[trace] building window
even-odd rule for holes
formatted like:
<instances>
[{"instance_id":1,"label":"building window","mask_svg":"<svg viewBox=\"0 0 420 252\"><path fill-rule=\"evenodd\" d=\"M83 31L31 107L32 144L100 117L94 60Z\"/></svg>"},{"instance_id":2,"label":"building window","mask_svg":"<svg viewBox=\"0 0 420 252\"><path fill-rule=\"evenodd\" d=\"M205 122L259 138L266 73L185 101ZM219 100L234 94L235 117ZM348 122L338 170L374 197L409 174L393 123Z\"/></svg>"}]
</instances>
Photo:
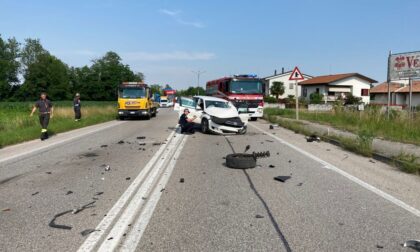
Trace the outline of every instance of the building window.
<instances>
[{"instance_id":1,"label":"building window","mask_svg":"<svg viewBox=\"0 0 420 252\"><path fill-rule=\"evenodd\" d=\"M369 96L369 89L361 89L361 96Z\"/></svg>"},{"instance_id":2,"label":"building window","mask_svg":"<svg viewBox=\"0 0 420 252\"><path fill-rule=\"evenodd\" d=\"M293 89L294 87L294 85L291 81L289 84L289 89Z\"/></svg>"},{"instance_id":3,"label":"building window","mask_svg":"<svg viewBox=\"0 0 420 252\"><path fill-rule=\"evenodd\" d=\"M316 88L316 93L319 94L320 90L319 88Z\"/></svg>"},{"instance_id":4,"label":"building window","mask_svg":"<svg viewBox=\"0 0 420 252\"><path fill-rule=\"evenodd\" d=\"M304 86L302 91L303 93L303 97L307 97L307 88L305 87Z\"/></svg>"}]
</instances>

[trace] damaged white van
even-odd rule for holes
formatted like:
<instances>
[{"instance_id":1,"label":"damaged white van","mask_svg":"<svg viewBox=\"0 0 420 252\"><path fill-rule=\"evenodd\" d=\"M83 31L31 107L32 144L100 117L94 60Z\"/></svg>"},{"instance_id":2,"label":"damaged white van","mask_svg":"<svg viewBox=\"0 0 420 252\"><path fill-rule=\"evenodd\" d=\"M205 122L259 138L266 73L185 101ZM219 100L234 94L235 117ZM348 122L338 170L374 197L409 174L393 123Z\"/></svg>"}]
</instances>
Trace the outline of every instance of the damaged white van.
<instances>
[{"instance_id":1,"label":"damaged white van","mask_svg":"<svg viewBox=\"0 0 420 252\"><path fill-rule=\"evenodd\" d=\"M220 98L209 96L196 96L192 98L180 97L174 107L174 110L178 111L180 117L186 107L189 109L191 117L196 117L193 122L201 125L201 129L203 133L212 133L221 134L228 133L245 134L247 130L247 125L249 117L247 114L239 114L234 105L230 102Z\"/></svg>"}]
</instances>

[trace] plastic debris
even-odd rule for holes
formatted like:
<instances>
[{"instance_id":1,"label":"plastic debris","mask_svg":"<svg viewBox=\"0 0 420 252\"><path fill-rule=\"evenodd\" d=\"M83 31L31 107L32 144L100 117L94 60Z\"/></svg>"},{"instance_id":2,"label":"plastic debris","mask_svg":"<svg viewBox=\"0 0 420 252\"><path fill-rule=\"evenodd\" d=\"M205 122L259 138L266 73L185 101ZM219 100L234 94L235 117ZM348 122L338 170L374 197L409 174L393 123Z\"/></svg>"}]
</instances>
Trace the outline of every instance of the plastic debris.
<instances>
[{"instance_id":1,"label":"plastic debris","mask_svg":"<svg viewBox=\"0 0 420 252\"><path fill-rule=\"evenodd\" d=\"M137 139L145 139L147 137L143 136L138 136Z\"/></svg>"},{"instance_id":2,"label":"plastic debris","mask_svg":"<svg viewBox=\"0 0 420 252\"><path fill-rule=\"evenodd\" d=\"M130 177L126 177L126 180L130 180L132 178Z\"/></svg>"},{"instance_id":3,"label":"plastic debris","mask_svg":"<svg viewBox=\"0 0 420 252\"><path fill-rule=\"evenodd\" d=\"M99 147L104 148L108 147L109 146L105 144L106 145L102 145Z\"/></svg>"},{"instance_id":4,"label":"plastic debris","mask_svg":"<svg viewBox=\"0 0 420 252\"><path fill-rule=\"evenodd\" d=\"M319 137L315 135L311 135L311 136L306 137L307 142L315 142L313 141L319 142L321 141L320 137Z\"/></svg>"},{"instance_id":5,"label":"plastic debris","mask_svg":"<svg viewBox=\"0 0 420 252\"><path fill-rule=\"evenodd\" d=\"M46 172L46 174L52 174L52 172Z\"/></svg>"},{"instance_id":6,"label":"plastic debris","mask_svg":"<svg viewBox=\"0 0 420 252\"><path fill-rule=\"evenodd\" d=\"M56 219L60 217L73 211L74 210L68 210L63 212L62 212L58 214L54 215L53 219L50 221L48 225L53 228L55 228L67 230L71 230L73 228L70 226L57 224L55 223Z\"/></svg>"},{"instance_id":7,"label":"plastic debris","mask_svg":"<svg viewBox=\"0 0 420 252\"><path fill-rule=\"evenodd\" d=\"M244 153L248 151L250 149L250 145L247 145L245 148Z\"/></svg>"},{"instance_id":8,"label":"plastic debris","mask_svg":"<svg viewBox=\"0 0 420 252\"><path fill-rule=\"evenodd\" d=\"M254 216L256 217L254 218L264 218L264 216L258 214Z\"/></svg>"},{"instance_id":9,"label":"plastic debris","mask_svg":"<svg viewBox=\"0 0 420 252\"><path fill-rule=\"evenodd\" d=\"M279 181L284 183L284 182L292 177L289 176L278 176L273 178L275 179L273 180Z\"/></svg>"},{"instance_id":10,"label":"plastic debris","mask_svg":"<svg viewBox=\"0 0 420 252\"><path fill-rule=\"evenodd\" d=\"M184 178L181 178L180 181L180 183L184 183Z\"/></svg>"},{"instance_id":11,"label":"plastic debris","mask_svg":"<svg viewBox=\"0 0 420 252\"><path fill-rule=\"evenodd\" d=\"M266 142L271 142L271 143L275 141L271 140L266 140Z\"/></svg>"},{"instance_id":12,"label":"plastic debris","mask_svg":"<svg viewBox=\"0 0 420 252\"><path fill-rule=\"evenodd\" d=\"M33 196L34 196L38 194L39 194L39 192L35 192L35 193L30 194Z\"/></svg>"},{"instance_id":13,"label":"plastic debris","mask_svg":"<svg viewBox=\"0 0 420 252\"><path fill-rule=\"evenodd\" d=\"M4 212L9 211L12 209L8 208L5 208L0 211Z\"/></svg>"},{"instance_id":14,"label":"plastic debris","mask_svg":"<svg viewBox=\"0 0 420 252\"><path fill-rule=\"evenodd\" d=\"M83 236L86 236L90 234L91 233L96 232L94 231L99 231L101 230L93 229L85 229L87 230L83 230L80 234Z\"/></svg>"},{"instance_id":15,"label":"plastic debris","mask_svg":"<svg viewBox=\"0 0 420 252\"><path fill-rule=\"evenodd\" d=\"M105 171L110 171L110 165L107 165L104 167Z\"/></svg>"},{"instance_id":16,"label":"plastic debris","mask_svg":"<svg viewBox=\"0 0 420 252\"><path fill-rule=\"evenodd\" d=\"M73 193L73 191L67 191L66 195L74 194Z\"/></svg>"},{"instance_id":17,"label":"plastic debris","mask_svg":"<svg viewBox=\"0 0 420 252\"><path fill-rule=\"evenodd\" d=\"M91 208L95 206L93 204L97 201L93 201L87 204L82 206L82 207L71 210L73 214L76 214L88 208Z\"/></svg>"},{"instance_id":18,"label":"plastic debris","mask_svg":"<svg viewBox=\"0 0 420 252\"><path fill-rule=\"evenodd\" d=\"M123 144L126 143L122 140L121 140L117 143L119 144Z\"/></svg>"},{"instance_id":19,"label":"plastic debris","mask_svg":"<svg viewBox=\"0 0 420 252\"><path fill-rule=\"evenodd\" d=\"M385 247L381 245L376 245L376 248L381 249L383 249Z\"/></svg>"},{"instance_id":20,"label":"plastic debris","mask_svg":"<svg viewBox=\"0 0 420 252\"><path fill-rule=\"evenodd\" d=\"M297 184L297 186L302 186L303 185L302 181L301 183Z\"/></svg>"},{"instance_id":21,"label":"plastic debris","mask_svg":"<svg viewBox=\"0 0 420 252\"><path fill-rule=\"evenodd\" d=\"M104 192L96 192L95 195L96 196L102 195Z\"/></svg>"},{"instance_id":22,"label":"plastic debris","mask_svg":"<svg viewBox=\"0 0 420 252\"><path fill-rule=\"evenodd\" d=\"M269 167L270 168L275 168L275 165L270 164Z\"/></svg>"},{"instance_id":23,"label":"plastic debris","mask_svg":"<svg viewBox=\"0 0 420 252\"><path fill-rule=\"evenodd\" d=\"M420 251L420 240L409 240L404 243L404 247L408 247L413 249L417 251Z\"/></svg>"}]
</instances>

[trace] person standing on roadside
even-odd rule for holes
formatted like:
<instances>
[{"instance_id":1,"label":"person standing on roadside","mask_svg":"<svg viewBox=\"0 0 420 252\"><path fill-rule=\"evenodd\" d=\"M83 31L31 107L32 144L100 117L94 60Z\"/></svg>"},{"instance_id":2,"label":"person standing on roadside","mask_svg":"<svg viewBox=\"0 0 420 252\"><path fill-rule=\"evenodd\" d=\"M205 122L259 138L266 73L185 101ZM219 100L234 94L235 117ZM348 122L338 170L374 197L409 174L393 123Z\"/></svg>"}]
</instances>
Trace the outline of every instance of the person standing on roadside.
<instances>
[{"instance_id":1,"label":"person standing on roadside","mask_svg":"<svg viewBox=\"0 0 420 252\"><path fill-rule=\"evenodd\" d=\"M80 94L78 93L77 92L73 101L73 104L75 116L75 121L80 121L81 119L81 109Z\"/></svg>"},{"instance_id":2,"label":"person standing on roadside","mask_svg":"<svg viewBox=\"0 0 420 252\"><path fill-rule=\"evenodd\" d=\"M34 113L38 108L39 112L39 119L41 126L41 136L40 138L43 142L43 140L48 139L48 132L47 130L50 118L53 118L53 105L51 101L47 99L47 94L43 91L40 96L40 98L34 105L31 112L30 116L32 117Z\"/></svg>"}]
</instances>

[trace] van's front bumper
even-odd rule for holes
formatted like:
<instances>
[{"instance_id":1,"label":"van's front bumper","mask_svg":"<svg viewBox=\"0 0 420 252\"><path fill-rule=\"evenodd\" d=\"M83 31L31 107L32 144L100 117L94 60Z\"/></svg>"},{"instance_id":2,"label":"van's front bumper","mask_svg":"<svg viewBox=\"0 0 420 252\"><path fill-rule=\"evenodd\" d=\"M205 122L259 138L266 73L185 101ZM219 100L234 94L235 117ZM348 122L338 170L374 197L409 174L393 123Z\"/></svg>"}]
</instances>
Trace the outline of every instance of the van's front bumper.
<instances>
[{"instance_id":1,"label":"van's front bumper","mask_svg":"<svg viewBox=\"0 0 420 252\"><path fill-rule=\"evenodd\" d=\"M119 109L118 112L118 116L121 117L135 117L146 116L150 116L150 114L149 110L144 109L130 110L125 110Z\"/></svg>"}]
</instances>

